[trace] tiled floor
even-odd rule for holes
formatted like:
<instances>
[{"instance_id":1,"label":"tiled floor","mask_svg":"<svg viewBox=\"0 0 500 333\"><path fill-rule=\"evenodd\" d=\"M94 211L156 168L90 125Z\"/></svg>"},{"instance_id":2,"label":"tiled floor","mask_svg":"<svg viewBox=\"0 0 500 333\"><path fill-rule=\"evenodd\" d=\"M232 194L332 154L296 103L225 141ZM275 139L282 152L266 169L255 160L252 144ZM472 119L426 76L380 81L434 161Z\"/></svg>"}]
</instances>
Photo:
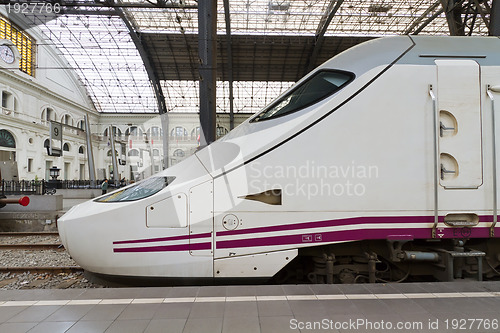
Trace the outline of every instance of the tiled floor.
<instances>
[{"instance_id":1,"label":"tiled floor","mask_svg":"<svg viewBox=\"0 0 500 333\"><path fill-rule=\"evenodd\" d=\"M36 290L0 291L0 332L91 332L134 332L219 332L374 332L452 332L457 331L458 320L466 320L467 332L500 332L500 282L468 282L464 283L428 283L406 284L243 286L140 288L72 290Z\"/></svg>"}]
</instances>

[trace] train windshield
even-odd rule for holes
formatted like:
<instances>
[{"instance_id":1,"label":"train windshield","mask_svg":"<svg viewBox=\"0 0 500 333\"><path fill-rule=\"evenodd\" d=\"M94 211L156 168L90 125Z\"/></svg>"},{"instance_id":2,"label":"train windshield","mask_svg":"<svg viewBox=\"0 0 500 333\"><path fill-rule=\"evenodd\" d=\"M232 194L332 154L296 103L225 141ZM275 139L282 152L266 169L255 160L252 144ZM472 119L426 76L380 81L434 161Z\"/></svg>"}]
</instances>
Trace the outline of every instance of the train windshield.
<instances>
[{"instance_id":1,"label":"train windshield","mask_svg":"<svg viewBox=\"0 0 500 333\"><path fill-rule=\"evenodd\" d=\"M316 103L329 96L341 89L350 82L354 78L354 74L342 71L332 71L324 70L318 72L296 87L278 100L251 120L252 122L270 119L286 115L292 113Z\"/></svg>"},{"instance_id":2,"label":"train windshield","mask_svg":"<svg viewBox=\"0 0 500 333\"><path fill-rule=\"evenodd\" d=\"M150 196L158 192L164 188L173 181L176 177L152 177L146 179L131 186L118 191L113 192L107 195L97 199L94 201L101 202L118 202L133 201L145 198Z\"/></svg>"}]
</instances>

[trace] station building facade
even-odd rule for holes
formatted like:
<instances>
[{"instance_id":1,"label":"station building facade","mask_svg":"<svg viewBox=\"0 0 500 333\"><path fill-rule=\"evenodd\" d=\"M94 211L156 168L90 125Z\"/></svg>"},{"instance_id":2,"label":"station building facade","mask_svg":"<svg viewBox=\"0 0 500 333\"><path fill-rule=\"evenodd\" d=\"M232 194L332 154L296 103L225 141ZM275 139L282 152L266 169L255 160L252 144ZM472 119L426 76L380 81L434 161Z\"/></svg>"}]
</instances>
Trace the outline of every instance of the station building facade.
<instances>
[{"instance_id":1,"label":"station building facade","mask_svg":"<svg viewBox=\"0 0 500 333\"><path fill-rule=\"evenodd\" d=\"M0 164L3 180L18 180L49 179L49 169L55 166L61 170L59 180L89 180L89 165L84 116L89 119L92 147L97 179L110 178L113 174L110 134L114 134L116 155L119 161L118 171L120 179L134 180L141 179L161 170L164 164L163 136L168 135L168 165L175 164L193 153L199 145L200 126L198 113L170 113L168 133L163 133L159 115L152 113L98 113L80 79L54 47L44 43L42 33L37 28L21 29L0 14L0 91L2 103L0 113ZM47 148L50 138L50 122L62 122L62 156L49 156ZM229 131L229 114L217 114L217 134L220 138ZM235 126L244 121L251 114L235 114Z\"/></svg>"},{"instance_id":2,"label":"station building facade","mask_svg":"<svg viewBox=\"0 0 500 333\"><path fill-rule=\"evenodd\" d=\"M112 152L109 134L113 133L120 177L132 180L142 179L162 170L164 163L164 136L159 115L150 113L118 114L104 113L99 115L99 123L93 136L94 140L98 142L97 152L93 151L96 162L97 178L101 179L105 176L109 177L112 173ZM199 115L195 113L169 113L169 128L166 140L168 144L168 166L174 165L191 155L198 149L200 141L200 130ZM217 137L221 137L228 132L230 127L229 114L217 114ZM251 114L235 114L234 121L235 125L238 125L247 119Z\"/></svg>"}]
</instances>

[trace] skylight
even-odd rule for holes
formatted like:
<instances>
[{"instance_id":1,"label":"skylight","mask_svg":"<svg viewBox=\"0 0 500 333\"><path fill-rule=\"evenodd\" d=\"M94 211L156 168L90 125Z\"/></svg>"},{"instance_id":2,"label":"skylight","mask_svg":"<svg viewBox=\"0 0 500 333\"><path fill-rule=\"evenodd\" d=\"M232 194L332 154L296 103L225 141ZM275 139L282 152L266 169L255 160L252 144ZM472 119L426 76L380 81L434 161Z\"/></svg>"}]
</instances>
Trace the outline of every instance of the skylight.
<instances>
[{"instance_id":1,"label":"skylight","mask_svg":"<svg viewBox=\"0 0 500 333\"><path fill-rule=\"evenodd\" d=\"M327 21L328 15L335 7L336 11L326 30L325 36L363 36L374 37L412 33L439 35L449 35L449 30L445 14L439 1L433 0L372 1L346 0L336 9L337 1L325 0L229 0L232 35L247 36L314 36ZM78 15L66 14L43 24L36 22L47 36L45 42L56 46L79 75L98 111L103 112L158 112L155 96L141 58L130 36L126 26L119 16L108 16L102 12L106 8L79 7L87 13ZM168 34L180 36L196 35L198 28L197 7L199 0L171 0L165 2L178 8L138 8L134 5L144 5L145 1L127 0L120 2L131 24L140 33ZM256 81L235 82L235 112L257 112L291 85L291 82L275 83ZM162 81L168 111L198 112L198 83L193 81ZM228 83L220 81L218 85L217 112L229 112ZM218 0L217 35L226 35L223 0ZM467 21L469 25L475 24L469 33L476 35L486 35L488 31L483 19ZM160 51L168 58L172 53L166 44ZM196 72L197 58L193 56L189 70ZM491 7L491 0L481 3L481 10ZM262 55L266 59L273 56L272 49L269 55ZM101 11L98 15L93 15L92 11ZM465 21L471 18L464 14ZM222 56L226 50L219 50ZM268 67L272 69L270 59ZM77 3L85 4L83 0Z\"/></svg>"}]
</instances>

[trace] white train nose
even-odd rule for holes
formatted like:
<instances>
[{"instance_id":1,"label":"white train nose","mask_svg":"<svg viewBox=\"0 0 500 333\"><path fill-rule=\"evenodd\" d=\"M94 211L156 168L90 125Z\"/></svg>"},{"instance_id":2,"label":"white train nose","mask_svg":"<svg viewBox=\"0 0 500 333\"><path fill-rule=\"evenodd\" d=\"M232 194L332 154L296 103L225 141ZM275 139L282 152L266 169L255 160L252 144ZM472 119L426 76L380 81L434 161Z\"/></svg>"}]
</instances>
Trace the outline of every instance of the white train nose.
<instances>
[{"instance_id":1,"label":"white train nose","mask_svg":"<svg viewBox=\"0 0 500 333\"><path fill-rule=\"evenodd\" d=\"M119 223L127 217L133 217L138 221L145 218L134 212L123 213L125 204L116 203L115 205L104 205L94 201L88 201L72 208L58 220L58 227L59 233L62 243L72 257L83 267L90 256L89 253L99 256L98 249L102 249L109 240L113 230L117 230L119 234Z\"/></svg>"},{"instance_id":2,"label":"white train nose","mask_svg":"<svg viewBox=\"0 0 500 333\"><path fill-rule=\"evenodd\" d=\"M104 275L142 277L192 277L213 278L212 249L212 234L208 231L202 240L198 234L191 238L188 225L188 196L182 192L175 193L167 192L153 196L167 184L166 177L158 177L145 184L151 185L147 188L133 187L125 188L74 207L59 220L59 231L62 242L74 260L87 271ZM200 250L201 245L208 255L193 256L192 249Z\"/></svg>"}]
</instances>

